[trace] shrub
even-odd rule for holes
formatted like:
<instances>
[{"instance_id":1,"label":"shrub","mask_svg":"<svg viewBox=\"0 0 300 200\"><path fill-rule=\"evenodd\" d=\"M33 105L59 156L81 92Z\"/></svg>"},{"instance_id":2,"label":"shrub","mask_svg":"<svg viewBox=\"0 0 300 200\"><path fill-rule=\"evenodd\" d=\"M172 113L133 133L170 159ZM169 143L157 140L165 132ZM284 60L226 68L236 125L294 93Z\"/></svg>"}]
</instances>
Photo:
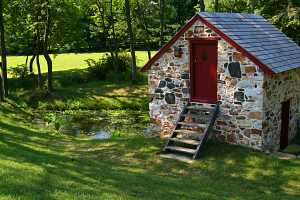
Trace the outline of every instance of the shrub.
<instances>
[{"instance_id":1,"label":"shrub","mask_svg":"<svg viewBox=\"0 0 300 200\"><path fill-rule=\"evenodd\" d=\"M119 71L118 73L115 72L113 59L110 55L106 54L105 57L102 58L97 61L90 59L86 60L86 61L88 65L88 70L91 76L93 77L101 80L114 79L119 80L117 79L121 78L120 76L124 77L124 75L129 73L130 69L131 59L129 55L125 53L120 53L118 56L118 60L117 60Z\"/></svg>"},{"instance_id":2,"label":"shrub","mask_svg":"<svg viewBox=\"0 0 300 200\"><path fill-rule=\"evenodd\" d=\"M25 89L37 87L37 75L31 74L30 73L28 69L25 65L19 65L15 67L9 67L8 70L8 74L12 77L8 79L10 88L12 89L23 88Z\"/></svg>"},{"instance_id":3,"label":"shrub","mask_svg":"<svg viewBox=\"0 0 300 200\"><path fill-rule=\"evenodd\" d=\"M18 65L15 67L9 67L8 69L8 73L14 78L16 78L25 79L29 74L28 68L24 65Z\"/></svg>"}]
</instances>

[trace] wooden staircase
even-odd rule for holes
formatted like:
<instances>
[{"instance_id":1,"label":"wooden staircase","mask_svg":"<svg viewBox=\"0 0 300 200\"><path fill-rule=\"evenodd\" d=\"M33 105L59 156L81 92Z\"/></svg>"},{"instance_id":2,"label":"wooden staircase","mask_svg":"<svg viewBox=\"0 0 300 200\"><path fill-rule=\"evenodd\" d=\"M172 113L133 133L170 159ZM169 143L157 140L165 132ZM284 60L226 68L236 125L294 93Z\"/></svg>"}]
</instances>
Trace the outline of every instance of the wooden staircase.
<instances>
[{"instance_id":1,"label":"wooden staircase","mask_svg":"<svg viewBox=\"0 0 300 200\"><path fill-rule=\"evenodd\" d=\"M191 103L184 107L181 113L174 129L164 148L165 153L163 157L176 158L176 156L185 159L192 159L194 160L199 158L201 151L209 137L209 135L212 131L215 122L219 112L219 104L207 104Z\"/></svg>"}]
</instances>

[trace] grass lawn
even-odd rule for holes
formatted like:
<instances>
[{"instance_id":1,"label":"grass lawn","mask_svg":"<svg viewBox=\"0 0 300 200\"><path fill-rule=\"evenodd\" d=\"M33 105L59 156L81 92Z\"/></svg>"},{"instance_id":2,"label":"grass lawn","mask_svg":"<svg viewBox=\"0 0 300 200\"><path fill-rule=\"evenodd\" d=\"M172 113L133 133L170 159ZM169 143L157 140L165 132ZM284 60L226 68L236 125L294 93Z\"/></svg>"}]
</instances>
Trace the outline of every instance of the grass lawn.
<instances>
[{"instance_id":1,"label":"grass lawn","mask_svg":"<svg viewBox=\"0 0 300 200\"><path fill-rule=\"evenodd\" d=\"M105 141L92 141L56 134L34 127L30 123L32 116L28 109L18 108L14 105L6 103L0 106L0 161L0 199L83 199L188 199L212 199L216 200L229 199L262 199L279 200L298 199L300 195L300 160L284 161L246 149L211 141L207 146L202 159L190 165L175 161L160 158L157 154L163 146L163 142L157 139L147 139L141 136L142 129L128 129L128 120L133 117L129 112L122 113L118 112L112 117L125 119L121 125L122 134Z\"/></svg>"},{"instance_id":2,"label":"grass lawn","mask_svg":"<svg viewBox=\"0 0 300 200\"><path fill-rule=\"evenodd\" d=\"M102 57L107 53L67 53L65 54L59 54L51 55L51 56L53 60L53 71L61 71L73 69L83 69L88 67L85 61L85 60L90 59L98 60L98 59ZM18 65L25 64L26 60L26 56L8 56L8 66L16 66ZM137 65L141 67L142 66L144 65L148 58L147 56L147 52L139 51L136 52L137 58ZM45 72L47 71L46 64L46 62L42 56L41 57L41 61L42 71ZM155 52L152 52L153 56ZM36 68L36 65L34 65L34 68Z\"/></svg>"},{"instance_id":3,"label":"grass lawn","mask_svg":"<svg viewBox=\"0 0 300 200\"><path fill-rule=\"evenodd\" d=\"M147 106L147 90L146 81L134 86L127 82L114 83L99 81L60 86L52 97L46 97L35 91L20 90L11 92L12 98L5 103L0 104L0 200L62 200L95 200L101 199L118 200L150 200L154 199L191 200L207 199L212 200L283 200L294 200L300 198L300 160L283 160L244 148L211 141L206 146L202 159L191 164L160 158L157 154L162 148L165 143L157 138L145 138L142 133L149 121ZM33 123L36 111L41 114L59 111L87 112L91 114L95 111L104 113L107 127L113 127L112 138L104 141L89 140L85 137L74 137L61 134L52 129L39 126ZM59 78L61 71L55 75Z\"/></svg>"}]
</instances>

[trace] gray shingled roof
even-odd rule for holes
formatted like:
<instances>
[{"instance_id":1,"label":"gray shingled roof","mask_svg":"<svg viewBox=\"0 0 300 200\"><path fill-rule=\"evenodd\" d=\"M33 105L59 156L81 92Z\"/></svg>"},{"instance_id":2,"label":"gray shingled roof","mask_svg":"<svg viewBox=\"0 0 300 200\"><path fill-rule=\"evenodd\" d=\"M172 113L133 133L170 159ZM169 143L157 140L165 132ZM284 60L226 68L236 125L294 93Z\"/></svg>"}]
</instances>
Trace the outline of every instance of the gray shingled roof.
<instances>
[{"instance_id":1,"label":"gray shingled roof","mask_svg":"<svg viewBox=\"0 0 300 200\"><path fill-rule=\"evenodd\" d=\"M279 30L265 19L263 17L252 14L226 13L210 13L202 12L198 14L217 28L243 48L271 69L273 72L278 73L300 67L300 47L286 36Z\"/></svg>"}]
</instances>

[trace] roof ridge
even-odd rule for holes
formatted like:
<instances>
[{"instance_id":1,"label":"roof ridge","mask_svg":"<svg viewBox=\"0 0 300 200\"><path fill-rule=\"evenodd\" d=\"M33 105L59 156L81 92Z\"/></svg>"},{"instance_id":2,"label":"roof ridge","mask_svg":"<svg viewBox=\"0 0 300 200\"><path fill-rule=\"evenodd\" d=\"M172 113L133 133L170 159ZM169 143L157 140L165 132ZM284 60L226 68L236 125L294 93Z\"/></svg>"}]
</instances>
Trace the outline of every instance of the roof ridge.
<instances>
[{"instance_id":1,"label":"roof ridge","mask_svg":"<svg viewBox=\"0 0 300 200\"><path fill-rule=\"evenodd\" d=\"M220 12L197 12L197 14L203 17L211 17L218 18L226 16L228 17L229 16L235 16L235 17L239 16L245 18L249 18L251 16L254 18L261 18L265 19L262 16L254 13L244 13L246 12L236 13Z\"/></svg>"}]
</instances>

